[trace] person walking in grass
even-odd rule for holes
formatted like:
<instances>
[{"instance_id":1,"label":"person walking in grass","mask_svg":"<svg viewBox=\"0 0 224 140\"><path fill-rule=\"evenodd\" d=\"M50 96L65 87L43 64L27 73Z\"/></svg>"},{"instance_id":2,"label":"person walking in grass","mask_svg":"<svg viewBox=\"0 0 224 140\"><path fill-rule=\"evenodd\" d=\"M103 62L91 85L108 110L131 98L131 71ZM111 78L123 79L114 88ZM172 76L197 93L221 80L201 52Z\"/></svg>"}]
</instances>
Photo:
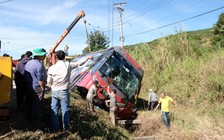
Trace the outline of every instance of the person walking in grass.
<instances>
[{"instance_id":1,"label":"person walking in grass","mask_svg":"<svg viewBox=\"0 0 224 140\"><path fill-rule=\"evenodd\" d=\"M154 110L158 103L158 99L159 99L155 92L154 93L152 89L149 89L148 105L148 110L154 111L152 110Z\"/></svg>"},{"instance_id":2,"label":"person walking in grass","mask_svg":"<svg viewBox=\"0 0 224 140\"><path fill-rule=\"evenodd\" d=\"M165 92L161 92L160 98L161 97L159 100L159 102L154 111L156 111L161 103L161 107L162 115L164 123L169 130L170 128L170 120L169 116L170 108L170 104L171 102L174 103L174 104L177 108L177 103L170 97L165 94Z\"/></svg>"}]
</instances>

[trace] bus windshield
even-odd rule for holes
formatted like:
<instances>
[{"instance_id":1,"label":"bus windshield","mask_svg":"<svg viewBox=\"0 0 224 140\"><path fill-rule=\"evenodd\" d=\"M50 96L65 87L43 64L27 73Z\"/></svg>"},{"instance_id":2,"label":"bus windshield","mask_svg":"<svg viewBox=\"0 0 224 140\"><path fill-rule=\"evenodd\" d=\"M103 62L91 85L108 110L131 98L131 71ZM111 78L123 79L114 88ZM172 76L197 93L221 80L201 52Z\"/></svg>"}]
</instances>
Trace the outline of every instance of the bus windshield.
<instances>
[{"instance_id":1,"label":"bus windshield","mask_svg":"<svg viewBox=\"0 0 224 140\"><path fill-rule=\"evenodd\" d=\"M138 74L132 65L129 64L122 56L115 52L114 52L112 56L105 62L99 70L101 72L102 76L104 76L108 78L112 78L113 80L113 85L117 88L130 100L132 100L135 94L136 93L138 92L139 84L141 79L140 79Z\"/></svg>"}]
</instances>

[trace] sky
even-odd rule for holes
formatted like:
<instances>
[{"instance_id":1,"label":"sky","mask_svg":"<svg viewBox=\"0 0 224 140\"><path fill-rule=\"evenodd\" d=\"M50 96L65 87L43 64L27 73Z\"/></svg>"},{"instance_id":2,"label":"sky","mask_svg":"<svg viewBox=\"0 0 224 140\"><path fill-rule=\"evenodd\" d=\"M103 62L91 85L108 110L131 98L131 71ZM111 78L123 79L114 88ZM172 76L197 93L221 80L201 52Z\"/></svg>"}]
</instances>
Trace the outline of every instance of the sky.
<instances>
[{"instance_id":1,"label":"sky","mask_svg":"<svg viewBox=\"0 0 224 140\"><path fill-rule=\"evenodd\" d=\"M13 57L13 59L19 59L21 55L27 51L31 51L36 48L44 48L47 52L51 48L76 17L82 9L85 13L85 18L80 19L56 50L64 50L65 45L69 45L68 55L82 54L82 50L87 46L86 41L87 39L83 20L87 21L87 27L88 33L99 30L105 34L110 40L110 46L120 46L120 31L119 24L120 20L118 8L115 3L125 2L127 3L122 5L123 10L122 15L124 41L124 45L128 45L152 41L152 40L182 31L188 31L212 28L217 21L219 16L224 10L224 0L37 0L0 0L0 30L1 50L0 55L6 53ZM183 21L186 19L192 18L190 17L196 17L189 20Z\"/></svg>"}]
</instances>

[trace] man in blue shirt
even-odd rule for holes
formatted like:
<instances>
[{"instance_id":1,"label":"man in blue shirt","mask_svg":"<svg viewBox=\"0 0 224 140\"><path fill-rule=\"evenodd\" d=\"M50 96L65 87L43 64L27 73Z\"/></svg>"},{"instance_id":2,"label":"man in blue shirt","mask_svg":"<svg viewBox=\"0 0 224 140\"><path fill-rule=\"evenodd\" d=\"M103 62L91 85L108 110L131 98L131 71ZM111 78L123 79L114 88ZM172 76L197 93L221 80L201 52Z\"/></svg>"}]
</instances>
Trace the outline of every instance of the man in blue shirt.
<instances>
[{"instance_id":1,"label":"man in blue shirt","mask_svg":"<svg viewBox=\"0 0 224 140\"><path fill-rule=\"evenodd\" d=\"M33 54L34 58L28 62L27 63L25 67L26 88L27 90L27 120L30 122L34 123L37 121L39 112L40 104L41 100L44 98L45 86L47 79L47 74L44 66L43 61L45 58L47 53L46 52L43 48L33 49Z\"/></svg>"},{"instance_id":2,"label":"man in blue shirt","mask_svg":"<svg viewBox=\"0 0 224 140\"><path fill-rule=\"evenodd\" d=\"M17 100L17 104L19 109L23 109L23 110L25 109L26 101L26 85L24 73L25 73L25 66L28 61L31 60L32 52L30 51L28 51L24 54L26 55L20 60L16 66L15 79L16 88Z\"/></svg>"}]
</instances>

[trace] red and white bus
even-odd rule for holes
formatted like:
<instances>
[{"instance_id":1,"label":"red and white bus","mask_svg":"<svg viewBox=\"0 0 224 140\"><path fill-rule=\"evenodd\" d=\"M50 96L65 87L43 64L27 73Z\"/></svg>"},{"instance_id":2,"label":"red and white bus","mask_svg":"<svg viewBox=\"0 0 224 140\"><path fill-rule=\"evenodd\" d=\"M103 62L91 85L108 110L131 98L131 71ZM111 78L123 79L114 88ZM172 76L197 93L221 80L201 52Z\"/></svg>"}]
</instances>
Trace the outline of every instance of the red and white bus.
<instances>
[{"instance_id":1,"label":"red and white bus","mask_svg":"<svg viewBox=\"0 0 224 140\"><path fill-rule=\"evenodd\" d=\"M94 58L93 60L89 60L83 65L75 69L71 72L70 85L70 90L78 90L81 94L86 95L89 89L96 79L102 87L97 92L97 101L101 101L101 103L108 99L108 95L106 91L106 87L105 86L109 84L110 90L114 88L117 92L116 96L118 107L117 118L121 120L125 120L133 118L136 114L137 109L135 106L141 86L141 82L143 77L144 71L133 59L127 52L124 48L118 47L112 47L114 48L109 48L101 51L90 53L86 55L76 58L70 62L78 62L83 60L89 56L93 56Z\"/></svg>"}]
</instances>

